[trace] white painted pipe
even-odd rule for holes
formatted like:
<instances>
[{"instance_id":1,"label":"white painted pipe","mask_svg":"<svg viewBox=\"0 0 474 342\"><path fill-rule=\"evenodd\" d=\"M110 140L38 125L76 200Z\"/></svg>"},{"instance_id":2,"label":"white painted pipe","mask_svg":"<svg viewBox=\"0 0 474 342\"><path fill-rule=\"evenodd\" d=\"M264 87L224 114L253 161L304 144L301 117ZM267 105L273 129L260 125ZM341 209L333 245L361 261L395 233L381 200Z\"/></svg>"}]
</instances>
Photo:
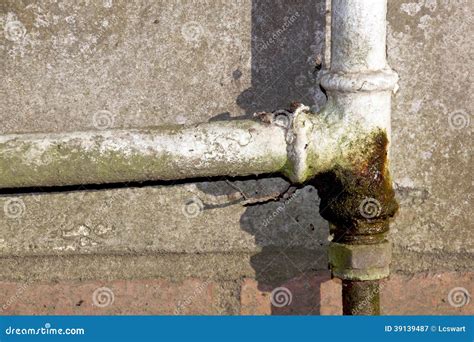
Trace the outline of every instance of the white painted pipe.
<instances>
[{"instance_id":1,"label":"white painted pipe","mask_svg":"<svg viewBox=\"0 0 474 342\"><path fill-rule=\"evenodd\" d=\"M385 56L386 0L333 0L332 5L332 52L330 69L322 78L322 86L327 90L329 97L327 107L320 114L309 113L307 107L302 106L294 113L288 115L286 125L248 120L206 123L188 127L181 126L143 130L124 130L47 134L14 134L0 137L0 188L51 186L156 180L166 180L226 175L233 176L281 172L295 182L302 182L344 161L348 141L352 141L376 129L382 129L390 134L390 97L398 77L387 65Z\"/></svg>"},{"instance_id":2,"label":"white painted pipe","mask_svg":"<svg viewBox=\"0 0 474 342\"><path fill-rule=\"evenodd\" d=\"M367 134L378 129L385 131L390 139L391 97L397 86L398 75L388 67L386 56L386 22L387 0L332 0L331 5L331 56L330 67L321 78L321 84L327 92L328 96L327 106L323 110L321 115L338 127L339 132L326 136L315 145L317 149L333 155L335 146L340 142L341 135L353 141L359 134Z\"/></svg>"},{"instance_id":3,"label":"white painted pipe","mask_svg":"<svg viewBox=\"0 0 474 342\"><path fill-rule=\"evenodd\" d=\"M387 0L333 0L331 4L332 19L331 52L331 70L334 72L356 72L377 71L387 68L386 55L386 24Z\"/></svg>"},{"instance_id":4,"label":"white painted pipe","mask_svg":"<svg viewBox=\"0 0 474 342\"><path fill-rule=\"evenodd\" d=\"M265 113L263 119L226 121L199 124L191 126L178 126L136 130L118 130L40 134L16 134L0 136L0 188L9 188L74 185L156 180L173 180L189 178L220 176L242 176L275 173L281 173L294 182L301 183L318 172L317 166L308 163L312 152L312 138L315 127L313 123L314 115L308 112L309 107L301 106L292 113Z\"/></svg>"},{"instance_id":5,"label":"white painted pipe","mask_svg":"<svg viewBox=\"0 0 474 342\"><path fill-rule=\"evenodd\" d=\"M160 128L145 130L118 130L49 134L20 134L0 136L0 188L51 186L156 180L167 180L225 175L246 175L279 172L284 170L288 162L286 138L286 129L277 125L248 120L240 121L214 122L185 127Z\"/></svg>"},{"instance_id":6,"label":"white painted pipe","mask_svg":"<svg viewBox=\"0 0 474 342\"><path fill-rule=\"evenodd\" d=\"M321 83L328 93L328 102L321 114L321 121L331 126L331 134L315 143L316 155L323 155L328 168L349 165L357 176L343 184L369 184L368 190L360 186L349 194L347 189L342 189L342 197L346 196L352 199L343 198L336 209L352 210L350 220L344 220L332 212L331 231L337 239L331 242L329 249L329 262L333 276L343 279L342 288L344 314L375 315L380 313L378 280L388 276L391 257L390 243L385 240L385 235L388 229L388 220L396 211L396 203L393 197L388 169L388 158L385 164L385 151L381 151L372 158L361 158L365 146L352 147L359 141L365 141L364 137L376 136L381 133L389 144L390 138L391 96L396 87L398 75L389 68L386 58L386 22L387 0L331 0L331 58L329 70L322 76ZM368 218L364 209L367 202L374 203L378 214ZM360 200L360 206L350 206L353 199ZM366 149L375 148L367 145ZM340 156L336 161L334 156ZM385 216L380 215L385 210Z\"/></svg>"}]
</instances>

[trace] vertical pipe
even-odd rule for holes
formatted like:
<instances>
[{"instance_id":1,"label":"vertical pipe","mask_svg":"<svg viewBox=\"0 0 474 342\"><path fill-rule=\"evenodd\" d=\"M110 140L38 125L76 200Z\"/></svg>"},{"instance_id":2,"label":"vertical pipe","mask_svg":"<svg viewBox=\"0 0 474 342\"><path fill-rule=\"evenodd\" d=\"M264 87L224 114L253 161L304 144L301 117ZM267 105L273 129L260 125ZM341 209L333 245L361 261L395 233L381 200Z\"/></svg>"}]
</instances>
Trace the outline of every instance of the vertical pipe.
<instances>
[{"instance_id":1,"label":"vertical pipe","mask_svg":"<svg viewBox=\"0 0 474 342\"><path fill-rule=\"evenodd\" d=\"M387 66L386 59L386 12L387 0L332 0L332 41L331 50L332 56L331 71L336 72L361 72L370 70L375 71L383 69Z\"/></svg>"},{"instance_id":2,"label":"vertical pipe","mask_svg":"<svg viewBox=\"0 0 474 342\"><path fill-rule=\"evenodd\" d=\"M342 280L342 287L343 309L343 315L380 315L380 307L379 284L379 280L367 281Z\"/></svg>"},{"instance_id":3,"label":"vertical pipe","mask_svg":"<svg viewBox=\"0 0 474 342\"><path fill-rule=\"evenodd\" d=\"M378 131L386 136L384 148L388 149L390 137L391 94L396 85L398 77L388 66L386 58L386 22L387 0L331 0L331 58L330 67L321 80L321 85L326 89L328 96L328 113L338 113L347 124L347 131L357 123L367 137ZM383 151L379 151L384 162L379 165L373 164L373 169L378 169L372 175L369 171L364 174L356 167L352 168L355 183L369 179L367 175L383 178L374 188L361 188L342 191L344 199L334 198L340 205L330 204L325 214L333 227L334 241L330 247L330 262L333 275L342 279L343 313L347 315L380 315L379 280L388 276L388 265L390 261L390 247L386 239L388 228L388 218L393 215L397 208L389 175L387 155ZM361 214L357 204L368 199L373 201L378 217ZM352 210L350 219L338 215L341 207L345 207L348 212ZM375 163L376 158L365 159L369 163ZM353 203L351 210L347 207Z\"/></svg>"}]
</instances>

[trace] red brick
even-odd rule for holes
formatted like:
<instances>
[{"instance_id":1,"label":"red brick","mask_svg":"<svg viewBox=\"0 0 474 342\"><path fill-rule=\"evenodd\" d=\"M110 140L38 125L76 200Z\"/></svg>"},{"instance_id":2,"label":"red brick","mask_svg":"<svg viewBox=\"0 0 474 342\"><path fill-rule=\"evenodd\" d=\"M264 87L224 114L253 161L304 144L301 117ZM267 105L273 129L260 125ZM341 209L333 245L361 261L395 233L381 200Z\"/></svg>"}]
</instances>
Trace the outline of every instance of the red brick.
<instances>
[{"instance_id":1,"label":"red brick","mask_svg":"<svg viewBox=\"0 0 474 342\"><path fill-rule=\"evenodd\" d=\"M451 306L447 298L451 289L458 287L465 288L471 296L474 292L474 273L465 273L448 272L436 274L419 274L412 276L407 276L394 274L389 279L382 281L380 294L383 315L474 315L474 303L472 298L468 304L458 308ZM272 289L278 286L271 287L263 284L258 284L253 280L245 279L241 297L242 303L241 314L309 314L338 315L342 314L341 283L339 279L330 279L328 274L324 273L295 278L280 285L287 288L291 291L293 299L290 305L280 308L272 306L270 299Z\"/></svg>"},{"instance_id":2,"label":"red brick","mask_svg":"<svg viewBox=\"0 0 474 342\"><path fill-rule=\"evenodd\" d=\"M148 280L85 281L81 282L66 281L55 283L34 283L27 285L17 282L0 282L1 304L2 314L13 315L26 314L63 315L74 314L79 315L136 314L219 314L224 311L218 309L222 302L222 292L219 292L219 283L190 278L180 282L173 282L162 279ZM297 277L277 285L262 284L253 279L244 279L241 284L240 295L240 313L246 315L277 315L281 314L300 315L312 314L335 315L341 314L341 284L339 280L330 278L329 273L324 272ZM468 304L458 308L451 306L447 298L451 289L458 287L464 288L473 295L474 272L466 273L447 272L436 274L420 274L408 276L394 274L389 279L382 282L381 289L382 312L385 314L404 315L426 314L431 315L474 315L474 303L472 298ZM290 304L282 307L275 307L271 302L271 292L276 287L285 287L291 292L292 300ZM104 307L95 306L92 299L94 291L101 287L110 288L114 295L114 303ZM176 310L182 302L182 310Z\"/></svg>"},{"instance_id":3,"label":"red brick","mask_svg":"<svg viewBox=\"0 0 474 342\"><path fill-rule=\"evenodd\" d=\"M319 314L321 309L321 303L327 304L325 311L327 314L338 313L337 308L332 307L333 302L339 300L339 298L335 298L335 287L329 284L338 282L330 279L329 273L323 273L296 277L281 284L272 286L258 283L252 279L245 279L242 287L241 298L241 314L248 315L263 315L274 314L278 315ZM271 301L272 293L277 287L282 287L287 289L291 295L291 301L286 305L280 307L277 301L277 306L273 305ZM327 302L328 298L332 302Z\"/></svg>"},{"instance_id":4,"label":"red brick","mask_svg":"<svg viewBox=\"0 0 474 342\"><path fill-rule=\"evenodd\" d=\"M86 315L132 314L215 314L215 299L213 295L213 289L217 284L212 282L190 279L177 283L159 279L161 280L133 280L129 281L121 280L106 282L101 281L83 282L66 282L43 284L34 283L23 287L23 283L5 282L0 282L0 293L2 293L2 314L11 315L27 314ZM92 298L94 291L102 287L108 288L113 292L114 302L104 307L95 306Z\"/></svg>"},{"instance_id":5,"label":"red brick","mask_svg":"<svg viewBox=\"0 0 474 342\"><path fill-rule=\"evenodd\" d=\"M471 297L469 304L458 308L451 306L448 300L448 295L451 289L461 287L467 290L472 297L474 290L474 272L467 273L448 272L439 274L419 274L412 276L392 275L389 280L383 282L381 286L381 301L384 314L399 315L470 315L474 314L474 303Z\"/></svg>"}]
</instances>

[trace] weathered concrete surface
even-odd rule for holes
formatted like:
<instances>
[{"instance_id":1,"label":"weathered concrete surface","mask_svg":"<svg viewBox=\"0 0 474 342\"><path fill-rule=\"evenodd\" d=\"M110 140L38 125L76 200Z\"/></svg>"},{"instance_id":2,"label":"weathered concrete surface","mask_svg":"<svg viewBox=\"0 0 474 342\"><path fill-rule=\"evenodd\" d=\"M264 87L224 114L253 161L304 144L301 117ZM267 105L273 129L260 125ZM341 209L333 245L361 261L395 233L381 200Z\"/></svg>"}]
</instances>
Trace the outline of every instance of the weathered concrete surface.
<instances>
[{"instance_id":1,"label":"weathered concrete surface","mask_svg":"<svg viewBox=\"0 0 474 342\"><path fill-rule=\"evenodd\" d=\"M12 1L2 3L2 25L5 34L1 42L2 59L7 81L3 83L0 117L2 133L18 132L65 131L202 122L214 117L239 116L258 110L273 110L286 105L293 100L308 102L313 98L324 99L314 83L314 61L322 52L324 3L314 6L303 1L290 7L284 3L240 1L234 2L187 1L148 3L139 2L121 3L106 1L81 6L68 3L22 5ZM327 242L327 225L317 214L318 202L315 189L307 188L273 202L288 189L289 183L275 178L269 180L238 182L230 185L224 181L174 186L125 189L2 197L1 233L0 244L4 278L52 278L155 277L161 273L171 277L198 276L214 275L218 278L237 278L243 275L279 279L310 268L326 268L327 260L323 247ZM55 257L48 259L10 258L11 255L111 254L115 257L79 258L70 267L66 257L62 263ZM140 255L140 268L130 259L130 255ZM204 253L205 257L188 257L186 253ZM282 29L274 39L272 33ZM269 203L254 205L258 201ZM125 266L117 270L118 263Z\"/></svg>"},{"instance_id":2,"label":"weathered concrete surface","mask_svg":"<svg viewBox=\"0 0 474 342\"><path fill-rule=\"evenodd\" d=\"M232 1L122 2L103 0L79 6L72 2L23 4L16 1L3 1L0 5L0 61L5 81L0 86L0 133L62 131L190 123L240 116L261 110L274 110L296 100L312 105L317 109L323 105L324 97L316 83L315 62L321 59L324 34L324 3L272 1ZM294 200L285 181L275 177L268 180L248 180L230 184L223 180L207 180L191 185L178 185L33 195L9 195L0 201L0 264L0 279L121 279L162 277L179 278L190 276L219 279L237 279L244 276L277 284L311 269L326 269L327 226L317 213L319 203L312 186L297 191ZM425 270L472 270L474 247L470 209L472 205L472 189L470 137L472 133L472 77L469 73L474 64L471 44L473 3L468 0L389 1L389 26L388 55L390 64L401 76L400 89L394 99L392 124L393 140L391 159L401 210L392 227L391 239L395 242L393 269L406 274Z\"/></svg>"},{"instance_id":3,"label":"weathered concrete surface","mask_svg":"<svg viewBox=\"0 0 474 342\"><path fill-rule=\"evenodd\" d=\"M5 75L2 90L6 95L2 101L2 132L67 131L93 128L99 114L110 127L139 127L169 123L186 123L207 121L209 117L223 112L242 113L234 99L250 85L251 41L251 1L228 2L192 1L92 1L85 4L63 1L57 3L37 2L28 5L14 0L1 2L2 29L6 32L1 39L2 67ZM23 33L18 37L14 33L19 31Z\"/></svg>"},{"instance_id":4,"label":"weathered concrete surface","mask_svg":"<svg viewBox=\"0 0 474 342\"><path fill-rule=\"evenodd\" d=\"M140 188L127 188L110 191L87 191L15 197L8 197L6 208L13 210L15 203L22 212L2 216L0 223L2 228L1 255L44 255L60 253L96 253L100 254L125 252L132 253L194 253L259 252L262 248L271 246L285 248L293 240L293 247L315 249L327 242L323 221L304 213L318 210L317 192L309 187L295 191L286 201L269 203L263 206L244 207L241 203L247 202L239 190L233 188L225 181L214 183L201 183L177 186L152 187L144 191ZM262 180L254 190L260 190L260 194L267 192L268 196L277 196L287 188L287 184L279 180ZM227 189L229 195L209 195L198 188L212 190L213 186L224 193ZM239 187L238 181L232 186Z\"/></svg>"},{"instance_id":5,"label":"weathered concrete surface","mask_svg":"<svg viewBox=\"0 0 474 342\"><path fill-rule=\"evenodd\" d=\"M472 151L472 122L473 106L472 97L473 89L472 70L474 66L473 47L470 37L474 34L473 2L465 0L453 1L389 1L389 19L388 50L389 62L400 75L400 91L395 95L392 116L392 167L400 204L400 211L392 227L391 236L403 261L403 254L411 251L435 256L440 259L452 259L452 269L460 269L455 256L462 255L471 255L464 265L468 270L474 268L474 223L471 213L473 204ZM406 259L404 270L417 269L419 261Z\"/></svg>"}]
</instances>

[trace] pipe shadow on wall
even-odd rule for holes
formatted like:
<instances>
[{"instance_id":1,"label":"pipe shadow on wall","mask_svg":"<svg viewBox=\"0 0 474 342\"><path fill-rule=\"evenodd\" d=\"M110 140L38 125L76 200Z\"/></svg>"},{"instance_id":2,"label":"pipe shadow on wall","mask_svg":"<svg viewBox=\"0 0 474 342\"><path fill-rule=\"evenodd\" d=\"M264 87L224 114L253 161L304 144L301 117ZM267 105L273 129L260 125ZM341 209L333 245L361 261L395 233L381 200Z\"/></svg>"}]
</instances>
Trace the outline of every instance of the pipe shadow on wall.
<instances>
[{"instance_id":1,"label":"pipe shadow on wall","mask_svg":"<svg viewBox=\"0 0 474 342\"><path fill-rule=\"evenodd\" d=\"M214 181L196 183L202 191L216 196L234 194L237 188L250 203L240 219L240 228L254 237L259 252L250 256L250 264L254 271L257 289L265 294L250 290L247 299L247 314L262 313L259 303L268 303L268 298L258 298L271 295L272 299L271 314L320 314L321 284L329 279L328 275L315 275L317 271L327 271L327 253L328 231L327 222L319 216L319 199L315 189L310 186L296 188L277 175L266 175L265 177L227 181ZM236 100L248 117L259 111L272 111L287 107L294 101L313 106L316 111L325 103L325 96L318 86L318 62L323 54L325 18L325 1L291 0L253 0L251 13L252 21L251 36L252 42L251 87L240 94ZM60 187L49 188L3 189L1 194L109 189L130 186L143 186L180 184L188 181L175 182L157 182ZM219 114L215 119L226 118ZM240 75L237 69L234 75Z\"/></svg>"},{"instance_id":2,"label":"pipe shadow on wall","mask_svg":"<svg viewBox=\"0 0 474 342\"><path fill-rule=\"evenodd\" d=\"M255 236L255 243L261 248L260 252L251 256L250 263L255 272L256 285L258 291L243 292L247 314L263 313L259 303L268 303L268 299L258 297L270 296L272 314L320 314L321 284L329 279L329 274L316 276L316 271L327 270L326 248L328 239L328 223L319 216L319 199L315 189L310 186L296 188L276 175L264 178L228 182L224 181L200 186L201 190L216 195L230 194L237 189L248 199L270 199L265 202L248 205L240 220L241 229ZM316 111L323 105L326 99L318 84L318 72L323 54L326 4L324 0L316 1L252 0L252 40L251 87L240 94L236 101L239 106L244 109L247 117L256 112L269 112L288 107L291 102L296 101L312 106Z\"/></svg>"},{"instance_id":3,"label":"pipe shadow on wall","mask_svg":"<svg viewBox=\"0 0 474 342\"><path fill-rule=\"evenodd\" d=\"M314 271L327 268L326 248L327 238L327 223L318 216L319 199L314 188L308 186L300 189L275 189L277 193L287 192L279 196L279 200L263 205L249 205L240 220L241 228L254 236L256 244L261 247L261 251L251 257L251 265L255 272L258 290L270 294L271 314L320 314L321 290L320 285L328 276L316 277ZM325 1L292 1L252 0L252 62L251 87L238 96L237 103L249 114L261 111L266 112L288 107L291 102L295 101L313 106L316 111L324 104L325 96L321 91L317 81L318 70L322 61L325 31ZM270 192L271 186L266 186L264 180L255 188L261 192ZM257 307L254 313L258 313L260 298L250 298L250 303ZM274 180L273 185L281 184L282 180ZM251 291L257 297L261 295L257 292Z\"/></svg>"}]
</instances>

